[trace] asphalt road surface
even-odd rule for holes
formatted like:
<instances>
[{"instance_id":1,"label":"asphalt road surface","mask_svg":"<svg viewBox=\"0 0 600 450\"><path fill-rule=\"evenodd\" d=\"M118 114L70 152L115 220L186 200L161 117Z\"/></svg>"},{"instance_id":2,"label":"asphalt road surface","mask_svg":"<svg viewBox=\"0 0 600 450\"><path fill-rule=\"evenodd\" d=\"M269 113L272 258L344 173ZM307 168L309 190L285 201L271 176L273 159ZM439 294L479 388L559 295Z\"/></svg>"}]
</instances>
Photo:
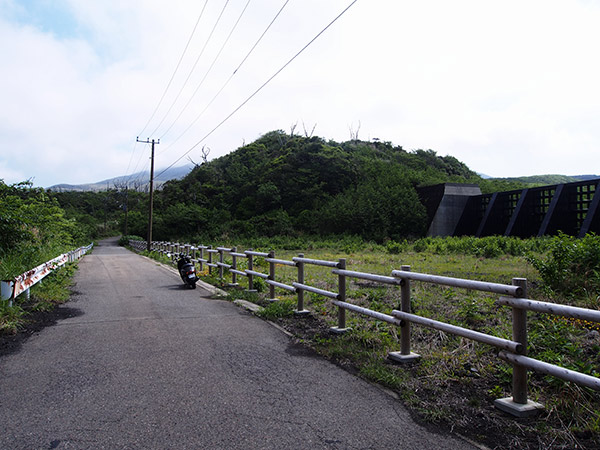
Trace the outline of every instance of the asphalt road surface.
<instances>
[{"instance_id":1,"label":"asphalt road surface","mask_svg":"<svg viewBox=\"0 0 600 450\"><path fill-rule=\"evenodd\" d=\"M0 357L0 449L104 448L199 449L440 449L474 448L465 442L448 434L437 434L415 423L399 402L381 390L296 345L284 333L232 303L210 298L208 291L185 289L176 272L117 246L115 240L104 241L81 261L71 301L61 308L71 308L74 315L30 337L16 353Z\"/></svg>"}]
</instances>

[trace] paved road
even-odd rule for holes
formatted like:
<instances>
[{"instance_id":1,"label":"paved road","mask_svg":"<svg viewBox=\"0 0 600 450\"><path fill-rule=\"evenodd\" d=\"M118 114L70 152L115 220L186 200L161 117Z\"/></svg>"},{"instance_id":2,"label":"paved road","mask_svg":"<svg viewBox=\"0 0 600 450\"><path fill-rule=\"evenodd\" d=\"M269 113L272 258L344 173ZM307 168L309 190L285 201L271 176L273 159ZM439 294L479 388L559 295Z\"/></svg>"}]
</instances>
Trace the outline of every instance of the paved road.
<instances>
[{"instance_id":1,"label":"paved road","mask_svg":"<svg viewBox=\"0 0 600 450\"><path fill-rule=\"evenodd\" d=\"M414 423L400 403L373 386L294 345L284 333L229 302L209 299L207 291L184 289L177 275L167 268L122 249L112 240L103 242L80 262L73 299L64 307L74 308L77 314L27 339L18 353L0 358L0 449L100 448L207 449L393 449L442 449L473 448L452 436L435 434Z\"/></svg>"}]
</instances>

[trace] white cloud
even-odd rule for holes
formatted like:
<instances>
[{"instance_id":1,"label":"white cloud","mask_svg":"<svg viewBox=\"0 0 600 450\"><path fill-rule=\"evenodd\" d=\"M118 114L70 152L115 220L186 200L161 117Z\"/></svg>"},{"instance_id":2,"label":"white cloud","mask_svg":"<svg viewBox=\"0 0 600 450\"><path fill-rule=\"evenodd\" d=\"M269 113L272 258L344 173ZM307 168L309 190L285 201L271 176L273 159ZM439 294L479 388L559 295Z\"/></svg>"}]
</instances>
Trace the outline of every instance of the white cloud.
<instances>
[{"instance_id":1,"label":"white cloud","mask_svg":"<svg viewBox=\"0 0 600 450\"><path fill-rule=\"evenodd\" d=\"M359 2L230 120L203 143L213 149L211 157L222 155L270 130L298 124L297 132L302 132L302 121L322 137L343 140L350 138L349 128L361 124L360 137L387 140L408 148L428 148L460 158L473 169L498 176L555 173L598 172L600 97L600 62L596 57L596 43L600 41L600 6L595 2L556 0L485 2L475 0L403 2L378 1ZM92 2L68 0L54 4L74 29L52 32L52 25L27 20L22 7L9 0L0 0L0 56L4 64L0 76L0 94L4 106L0 113L0 177L12 182L33 176L39 184L91 182L121 174L147 162L147 148L138 144L133 155L134 140L152 113L172 73L204 2L143 0ZM214 104L178 142L172 143L194 120L232 72L284 2L280 1L252 2L228 45L186 110L169 133L164 134L200 82L247 0L232 0L181 97L154 136L150 136L174 98L206 40L224 3L210 2L170 91L142 138L164 136L158 149L158 166L171 164L237 107L346 6L349 0L290 2L276 23ZM199 160L201 145L189 154Z\"/></svg>"}]
</instances>

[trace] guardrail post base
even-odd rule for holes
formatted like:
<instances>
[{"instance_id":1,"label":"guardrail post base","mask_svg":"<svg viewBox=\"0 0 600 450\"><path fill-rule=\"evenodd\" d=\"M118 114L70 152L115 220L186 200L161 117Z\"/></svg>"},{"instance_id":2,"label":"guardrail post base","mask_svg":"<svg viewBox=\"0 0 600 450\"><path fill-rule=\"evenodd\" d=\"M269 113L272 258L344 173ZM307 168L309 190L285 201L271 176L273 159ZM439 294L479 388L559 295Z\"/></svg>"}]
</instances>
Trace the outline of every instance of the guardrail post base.
<instances>
[{"instance_id":1,"label":"guardrail post base","mask_svg":"<svg viewBox=\"0 0 600 450\"><path fill-rule=\"evenodd\" d=\"M414 361L418 359L420 359L421 355L413 352L408 353L410 354L402 354L402 352L389 352L388 354L388 358L393 361L403 363Z\"/></svg>"},{"instance_id":2,"label":"guardrail post base","mask_svg":"<svg viewBox=\"0 0 600 450\"><path fill-rule=\"evenodd\" d=\"M531 400L527 400L527 404L516 403L513 399L513 397L507 397L509 398L498 399L494 401L495 407L518 418L531 417L536 415L545 408L542 404L535 402Z\"/></svg>"},{"instance_id":3,"label":"guardrail post base","mask_svg":"<svg viewBox=\"0 0 600 450\"><path fill-rule=\"evenodd\" d=\"M330 332L334 333L335 334L343 334L349 331L352 328L347 327L341 328L337 326L330 328Z\"/></svg>"}]
</instances>

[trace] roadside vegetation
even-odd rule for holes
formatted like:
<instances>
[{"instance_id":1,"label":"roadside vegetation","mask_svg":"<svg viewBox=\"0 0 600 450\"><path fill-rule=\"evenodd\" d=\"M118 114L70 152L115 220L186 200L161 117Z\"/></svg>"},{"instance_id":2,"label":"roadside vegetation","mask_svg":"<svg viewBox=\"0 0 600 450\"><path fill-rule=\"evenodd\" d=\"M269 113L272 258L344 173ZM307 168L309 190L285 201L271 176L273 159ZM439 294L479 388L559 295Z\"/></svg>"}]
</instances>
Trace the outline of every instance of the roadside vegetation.
<instances>
[{"instance_id":1,"label":"roadside vegetation","mask_svg":"<svg viewBox=\"0 0 600 450\"><path fill-rule=\"evenodd\" d=\"M69 217L60 206L57 200L40 188L34 188L29 181L8 186L0 179L0 280L9 280L61 254L83 245L89 244L94 234L91 230ZM0 334L14 334L26 326L34 313L51 311L56 305L66 301L69 295L70 280L77 264L69 264L46 277L41 285L35 285L31 290L31 295L28 301L25 295L19 296L9 308L8 302L0 301Z\"/></svg>"}]
</instances>

